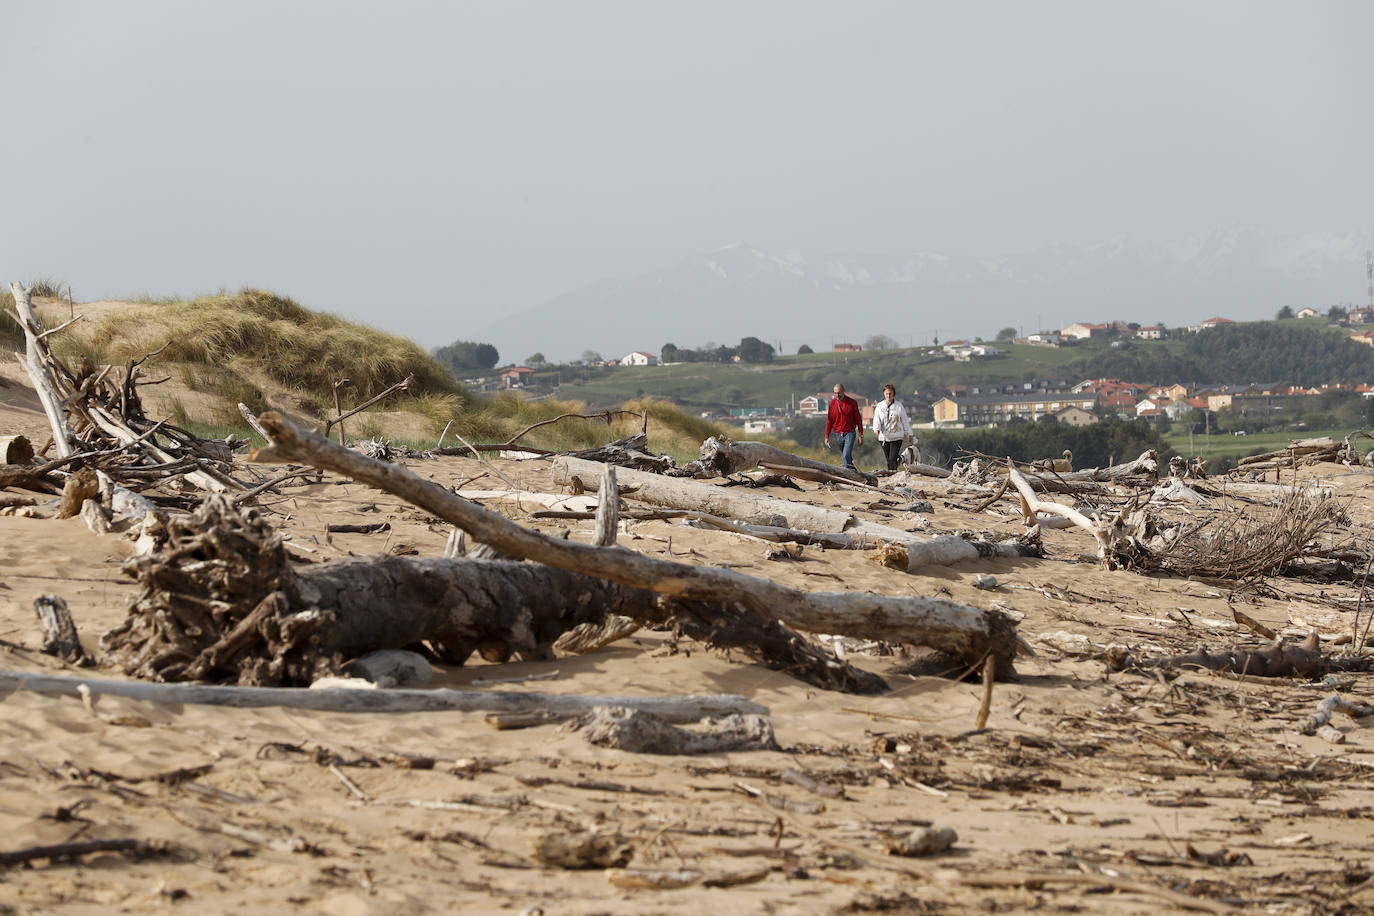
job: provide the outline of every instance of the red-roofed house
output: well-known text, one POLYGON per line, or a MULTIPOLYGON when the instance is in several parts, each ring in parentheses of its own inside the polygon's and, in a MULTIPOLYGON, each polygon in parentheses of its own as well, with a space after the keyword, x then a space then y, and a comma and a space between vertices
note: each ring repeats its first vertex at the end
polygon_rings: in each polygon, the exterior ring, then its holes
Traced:
POLYGON ((1204 329, 1237 323, 1232 320, 1222 317, 1214 317, 1201 322, 1199 326, 1204 329))
POLYGON ((531 368, 520 366, 513 366, 501 370, 502 386, 508 388, 523 388, 529 378, 535 371, 531 368))
POLYGON ((1114 391, 1106 393, 1099 393, 1098 401, 1106 412, 1116 414, 1123 417, 1130 417, 1135 413, 1137 401, 1134 395, 1124 391, 1114 391))

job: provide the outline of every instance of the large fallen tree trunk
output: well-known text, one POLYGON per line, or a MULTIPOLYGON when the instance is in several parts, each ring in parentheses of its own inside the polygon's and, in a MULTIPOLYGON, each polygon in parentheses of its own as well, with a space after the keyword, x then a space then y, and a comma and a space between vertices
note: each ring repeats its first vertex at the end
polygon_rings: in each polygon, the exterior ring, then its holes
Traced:
POLYGON ((297 427, 273 411, 260 418, 272 438, 272 445, 255 453, 255 460, 297 461, 342 474, 398 496, 468 532, 475 539, 510 554, 565 569, 685 599, 722 602, 726 607, 739 603, 763 615, 774 616, 799 629, 931 646, 974 666, 991 655, 1001 678, 1014 675, 1013 661, 1017 647, 1015 624, 1009 616, 994 610, 985 611, 937 598, 891 597, 852 592, 830 593, 805 592, 727 570, 676 563, 617 548, 599 548, 544 536, 456 496, 443 486, 423 479, 404 468, 373 461, 297 427))
POLYGON ((153 680, 225 680, 253 686, 305 685, 341 670, 347 660, 375 650, 425 645, 444 661, 461 666, 474 651, 491 661, 551 657, 550 646, 567 631, 582 624, 600 624, 608 614, 656 623, 672 623, 689 636, 718 647, 742 650, 750 657, 820 688, 872 694, 888 689, 882 679, 837 660, 773 619, 746 612, 724 614, 702 601, 667 599, 657 593, 539 564, 497 559, 456 559, 397 556, 357 557, 294 568, 281 539, 252 511, 242 514, 222 497, 210 497, 193 516, 169 519, 165 549, 125 564, 144 586, 124 621, 101 637, 106 660, 120 665, 126 673, 153 680))

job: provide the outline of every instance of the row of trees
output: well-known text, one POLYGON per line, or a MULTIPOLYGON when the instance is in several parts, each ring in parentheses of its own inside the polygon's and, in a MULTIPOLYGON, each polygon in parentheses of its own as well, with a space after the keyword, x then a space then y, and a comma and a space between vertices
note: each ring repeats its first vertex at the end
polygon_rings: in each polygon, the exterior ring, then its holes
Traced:
POLYGON ((730 347, 709 342, 697 349, 681 348, 670 342, 663 345, 660 352, 660 358, 663 363, 680 362, 730 362, 738 355, 740 362, 753 363, 764 363, 772 361, 776 353, 775 347, 753 336, 742 338, 738 346, 730 347))
MULTIPOLYGON (((1329 320, 1336 321, 1345 319, 1349 317, 1349 312, 1348 308, 1338 305, 1331 305, 1326 312, 1326 316, 1329 320)), ((1288 305, 1284 305, 1278 311, 1274 317, 1278 320, 1282 320, 1295 318, 1296 314, 1292 307, 1288 305)))
POLYGON ((484 370, 494 368, 499 360, 499 351, 492 344, 461 340, 457 340, 451 344, 437 348, 433 353, 434 359, 456 375, 476 370, 484 370))

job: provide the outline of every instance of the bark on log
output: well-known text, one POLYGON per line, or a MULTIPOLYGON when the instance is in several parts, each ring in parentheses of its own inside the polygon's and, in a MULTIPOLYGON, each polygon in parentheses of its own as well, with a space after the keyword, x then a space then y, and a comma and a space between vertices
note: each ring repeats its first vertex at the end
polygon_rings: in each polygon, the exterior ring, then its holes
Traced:
POLYGON ((722 437, 711 437, 704 441, 700 449, 699 465, 723 477, 766 464, 805 468, 826 473, 841 478, 871 484, 876 483, 876 478, 862 472, 811 460, 777 448, 766 443, 751 441, 738 441, 722 437))
POLYGON ((706 717, 734 714, 767 714, 769 709, 744 697, 730 694, 640 697, 567 695, 502 691, 431 690, 315 689, 164 684, 136 681, 89 679, 39 674, 33 672, 0 670, 0 690, 78 697, 83 684, 94 695, 118 696, 141 701, 253 708, 275 706, 333 712, 415 712, 422 711, 545 712, 568 716, 588 714, 597 707, 618 706, 647 711, 673 722, 694 722, 706 717))
POLYGON ((733 715, 710 721, 703 729, 678 728, 651 714, 622 707, 603 707, 595 710, 579 724, 584 740, 595 746, 614 748, 634 753, 669 755, 685 755, 750 751, 779 750, 771 723, 766 717, 754 715, 733 715))
POLYGON ((1110 670, 1142 669, 1164 667, 1188 667, 1231 672, 1257 677, 1316 677, 1334 670, 1368 670, 1372 659, 1364 656, 1352 656, 1344 660, 1322 655, 1318 634, 1312 633, 1301 644, 1284 643, 1280 638, 1264 648, 1246 649, 1235 647, 1226 651, 1210 652, 1205 649, 1186 654, 1147 659, 1136 659, 1122 646, 1109 647, 1103 659, 1110 670))
POLYGON ((58 519, 72 518, 80 514, 85 501, 99 495, 99 481, 95 470, 88 467, 79 469, 68 478, 64 485, 59 506, 58 519))
POLYGON ((33 461, 34 453, 32 446, 27 438, 22 435, 0 436, 0 464, 7 465, 27 465, 33 461))
POLYGON ((543 536, 460 498, 443 487, 396 466, 374 462, 296 427, 279 414, 269 413, 260 418, 273 439, 272 460, 297 460, 345 475, 403 498, 469 532, 475 538, 516 556, 685 599, 710 600, 740 604, 804 630, 929 645, 974 665, 990 653, 996 660, 999 678, 1014 676, 1013 660, 1017 649, 1015 621, 996 610, 984 611, 936 598, 890 597, 859 593, 809 593, 727 570, 675 563, 616 548, 598 548, 543 536))
POLYGON ((34 600, 34 608, 43 631, 42 652, 78 665, 88 665, 92 662, 86 655, 80 643, 76 628, 65 600, 56 595, 41 595, 34 600))
POLYGON ((38 466, 0 466, 0 489, 14 487, 42 493, 56 494, 62 491, 62 483, 45 472, 44 468, 54 463, 48 465, 38 466))

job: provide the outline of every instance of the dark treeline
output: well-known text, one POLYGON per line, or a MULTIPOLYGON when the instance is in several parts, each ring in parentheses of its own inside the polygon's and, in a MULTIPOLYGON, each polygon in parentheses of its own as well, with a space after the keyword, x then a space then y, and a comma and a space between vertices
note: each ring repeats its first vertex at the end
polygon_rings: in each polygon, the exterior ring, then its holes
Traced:
POLYGON ((741 362, 752 363, 769 362, 773 360, 776 351, 773 346, 755 337, 744 337, 736 347, 706 345, 698 349, 681 348, 670 342, 663 345, 660 352, 660 358, 663 363, 684 362, 731 362, 737 355, 741 362))
POLYGON ((963 452, 974 452, 1026 461, 1060 457, 1064 450, 1072 451, 1074 469, 1101 467, 1132 460, 1148 449, 1155 449, 1164 463, 1175 453, 1147 421, 1122 422, 1110 419, 1090 426, 1075 427, 1051 421, 1015 422, 1002 427, 967 430, 921 430, 919 445, 924 462, 948 465, 963 452))
POLYGON ((1158 383, 1176 381, 1206 384, 1266 382, 1306 385, 1341 382, 1363 382, 1374 378, 1374 348, 1354 341, 1343 334, 1324 328, 1306 328, 1269 322, 1257 322, 1207 329, 1185 338, 1182 354, 1174 356, 1165 348, 1147 344, 1130 344, 1121 348, 1102 351, 1074 364, 1069 374, 1086 378, 1104 377, 1158 383))

